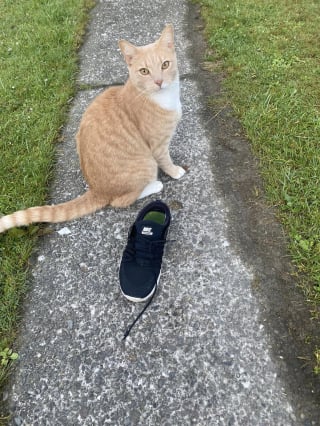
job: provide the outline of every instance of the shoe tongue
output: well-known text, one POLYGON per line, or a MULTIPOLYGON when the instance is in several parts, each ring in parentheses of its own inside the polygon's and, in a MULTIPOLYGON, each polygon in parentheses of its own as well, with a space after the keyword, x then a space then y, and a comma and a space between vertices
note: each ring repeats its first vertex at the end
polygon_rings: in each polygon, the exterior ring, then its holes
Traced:
POLYGON ((153 221, 148 220, 144 220, 136 223, 136 229, 137 233, 152 240, 157 240, 162 238, 163 227, 164 226, 153 221))

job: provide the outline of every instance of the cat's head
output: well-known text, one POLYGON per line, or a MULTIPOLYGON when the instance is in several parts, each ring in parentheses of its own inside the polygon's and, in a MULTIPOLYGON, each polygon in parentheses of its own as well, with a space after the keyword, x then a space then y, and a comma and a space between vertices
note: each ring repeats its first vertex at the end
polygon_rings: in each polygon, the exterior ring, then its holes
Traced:
POLYGON ((155 42, 146 46, 138 47, 124 40, 119 41, 119 46, 125 58, 129 71, 129 77, 134 86, 145 93, 150 95, 167 87, 178 78, 178 71, 177 62, 174 45, 174 33, 172 25, 167 25, 164 29, 159 39, 155 42))

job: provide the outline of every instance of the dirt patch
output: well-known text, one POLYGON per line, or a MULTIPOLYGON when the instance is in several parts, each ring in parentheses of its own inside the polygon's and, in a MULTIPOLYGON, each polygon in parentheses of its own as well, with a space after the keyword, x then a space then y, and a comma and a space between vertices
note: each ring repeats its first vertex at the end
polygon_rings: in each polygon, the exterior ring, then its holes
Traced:
POLYGON ((268 206, 265 200, 263 186, 259 173, 258 160, 251 154, 250 145, 244 135, 243 130, 234 115, 230 106, 221 100, 221 82, 224 76, 214 67, 209 67, 205 60, 206 45, 203 36, 204 26, 197 6, 191 4, 189 12, 188 32, 193 45, 190 54, 197 67, 197 80, 204 104, 209 106, 203 111, 203 121, 211 142, 212 168, 215 179, 228 208, 229 236, 231 242, 241 258, 253 271, 255 277, 252 283, 252 290, 261 307, 261 321, 264 325, 270 339, 271 353, 278 366, 279 375, 286 386, 286 390, 293 400, 293 405, 299 413, 304 413, 306 424, 314 424, 319 418, 320 379, 313 374, 314 352, 316 345, 320 346, 319 325, 311 319, 310 308, 293 276, 294 271, 287 249, 286 237, 273 209, 268 206))

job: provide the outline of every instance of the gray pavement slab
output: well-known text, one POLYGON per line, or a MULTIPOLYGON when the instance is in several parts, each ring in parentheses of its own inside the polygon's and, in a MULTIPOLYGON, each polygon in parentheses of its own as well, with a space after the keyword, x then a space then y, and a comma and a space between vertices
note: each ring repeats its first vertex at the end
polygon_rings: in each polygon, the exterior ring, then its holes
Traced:
MULTIPOLYGON (((79 91, 64 130, 64 143, 59 146, 56 169, 51 196, 53 202, 62 202, 83 193, 85 184, 80 172, 75 146, 75 136, 82 113, 99 90, 95 86, 124 82, 127 72, 117 47, 117 39, 124 38, 138 44, 152 42, 160 33, 165 23, 172 22, 175 27, 182 85, 183 116, 172 143, 172 156, 177 164, 190 166, 189 173, 176 182, 161 173, 164 188, 161 197, 171 208, 173 216, 170 236, 175 242, 166 246, 159 292, 126 341, 122 341, 124 331, 141 309, 140 305, 129 303, 121 296, 118 283, 118 267, 129 227, 142 207, 154 197, 139 201, 127 209, 107 208, 93 215, 64 224, 49 225, 50 233, 41 239, 32 260, 31 288, 25 304, 24 317, 18 342, 20 358, 4 398, 12 417, 11 425, 298 425, 317 424, 314 410, 291 387, 292 381, 286 380, 291 371, 277 350, 266 311, 270 312, 266 296, 259 296, 255 290, 261 257, 245 256, 234 240, 232 225, 236 213, 221 189, 221 170, 214 166, 221 153, 211 126, 212 115, 207 117, 198 66, 191 57, 190 14, 187 2, 165 0, 149 3, 143 1, 127 2, 121 1, 99 1, 93 11, 86 41, 80 53, 81 63, 79 82, 88 86, 88 90, 79 91)), ((259 278, 264 286, 272 279, 260 272, 259 278)))

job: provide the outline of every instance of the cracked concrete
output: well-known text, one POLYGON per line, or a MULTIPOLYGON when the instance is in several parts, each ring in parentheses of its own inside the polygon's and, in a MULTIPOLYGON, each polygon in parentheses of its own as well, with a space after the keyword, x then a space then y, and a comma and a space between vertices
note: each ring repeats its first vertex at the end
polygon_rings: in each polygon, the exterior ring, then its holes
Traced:
POLYGON ((190 171, 181 181, 174 181, 161 173, 164 189, 160 198, 170 206, 173 216, 170 238, 177 240, 165 252, 159 292, 152 304, 125 342, 121 341, 125 329, 142 307, 128 302, 120 294, 118 283, 118 268, 128 231, 138 212, 150 199, 142 200, 123 210, 110 208, 70 223, 47 226, 53 232, 41 238, 32 260, 31 289, 25 302, 24 317, 18 342, 20 357, 11 380, 3 395, 13 425, 204 425, 318 425, 319 410, 316 400, 319 389, 308 368, 304 369, 297 357, 304 349, 302 340, 309 327, 305 308, 291 278, 280 227, 261 198, 253 199, 252 188, 260 185, 255 162, 238 125, 227 109, 213 117, 206 105, 206 96, 219 95, 219 82, 200 68, 204 46, 199 29, 201 23, 195 7, 182 0, 147 3, 142 1, 100 0, 93 11, 86 41, 80 53, 79 83, 90 89, 78 92, 64 130, 65 142, 58 147, 56 171, 51 194, 52 202, 62 202, 83 193, 85 186, 79 168, 74 139, 82 113, 103 86, 125 81, 127 72, 116 43, 121 37, 140 45, 153 42, 167 22, 174 23, 182 86, 183 117, 172 143, 172 156, 178 164, 190 166, 190 171), (304 317, 307 329, 297 330, 304 317))

